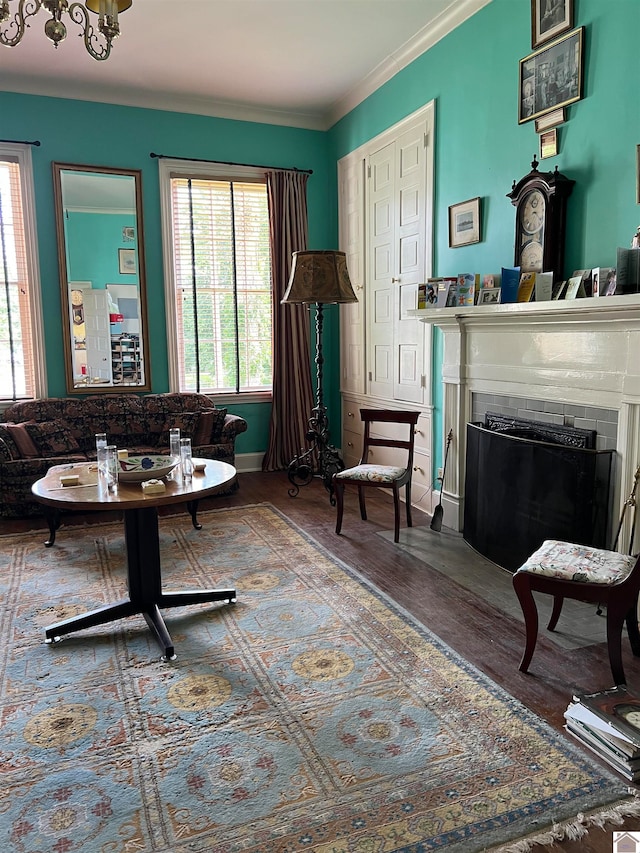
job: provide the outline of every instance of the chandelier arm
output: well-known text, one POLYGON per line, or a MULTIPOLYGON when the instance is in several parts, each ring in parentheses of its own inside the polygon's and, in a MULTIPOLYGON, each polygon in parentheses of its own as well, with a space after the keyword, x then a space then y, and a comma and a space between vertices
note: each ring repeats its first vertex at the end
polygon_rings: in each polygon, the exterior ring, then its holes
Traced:
MULTIPOLYGON (((90 21, 89 15, 86 8, 83 3, 75 2, 69 6, 69 15, 74 22, 83 26, 83 38, 87 52, 95 59, 99 61, 105 60, 109 57, 111 50, 112 38, 96 31, 90 21)), ((34 2, 40 2, 40 0, 34 0, 34 2)))
POLYGON ((19 44, 24 34, 25 28, 29 26, 27 19, 37 14, 42 5, 42 0, 20 0, 18 8, 12 20, 7 18, 8 22, 4 30, 0 29, 0 43, 11 48, 19 44), (15 35, 9 34, 15 29, 15 35))

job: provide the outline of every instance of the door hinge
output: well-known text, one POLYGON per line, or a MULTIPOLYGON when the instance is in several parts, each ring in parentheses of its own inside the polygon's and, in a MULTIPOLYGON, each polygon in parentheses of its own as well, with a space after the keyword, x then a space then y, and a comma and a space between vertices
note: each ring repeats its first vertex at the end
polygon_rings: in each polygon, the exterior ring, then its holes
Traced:
POLYGON ((422 389, 426 388, 426 375, 422 373, 420 381, 420 386, 422 389))
POLYGON ((367 166, 367 176, 370 180, 371 176, 371 166, 369 163, 367 166))
POLYGON ((427 148, 428 146, 428 134, 426 131, 424 134, 423 141, 424 147, 427 148))

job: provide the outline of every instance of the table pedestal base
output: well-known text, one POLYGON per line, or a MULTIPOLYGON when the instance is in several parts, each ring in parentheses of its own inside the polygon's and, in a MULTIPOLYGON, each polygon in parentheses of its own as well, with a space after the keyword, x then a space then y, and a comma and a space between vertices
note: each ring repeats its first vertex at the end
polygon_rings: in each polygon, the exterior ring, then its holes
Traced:
POLYGON ((173 643, 160 612, 160 607, 175 607, 217 601, 236 602, 236 589, 214 589, 162 592, 160 553, 158 533, 158 517, 156 508, 129 509, 124 511, 125 540, 127 553, 129 598, 56 623, 45 628, 45 637, 48 642, 58 641, 63 635, 137 614, 143 615, 151 631, 163 652, 164 659, 173 659, 175 655, 173 643))

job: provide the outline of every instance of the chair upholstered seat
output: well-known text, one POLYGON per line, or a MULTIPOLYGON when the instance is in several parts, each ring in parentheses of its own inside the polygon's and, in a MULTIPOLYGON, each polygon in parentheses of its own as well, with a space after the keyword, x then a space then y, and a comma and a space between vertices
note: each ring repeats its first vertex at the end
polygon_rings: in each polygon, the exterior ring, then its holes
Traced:
POLYGON ((390 484, 394 481, 404 476, 406 469, 401 467, 370 464, 363 464, 342 471, 335 474, 335 479, 340 480, 340 479, 349 480, 352 482, 363 481, 381 484, 385 483, 390 484))
POLYGON ((554 602, 547 629, 553 631, 557 624, 565 598, 606 606, 607 642, 611 670, 616 685, 625 684, 621 645, 622 631, 625 621, 632 651, 635 657, 640 656, 640 635, 637 610, 640 587, 640 557, 627 555, 583 545, 554 540, 546 540, 513 575, 513 586, 522 608, 526 631, 525 648, 519 669, 527 673, 537 641, 538 621, 537 605, 533 593, 545 593, 553 596, 554 602))
POLYGON ((411 481, 413 462, 415 427, 420 415, 420 411, 403 411, 368 409, 361 409, 360 414, 364 426, 363 449, 359 464, 334 474, 332 480, 337 505, 336 534, 340 534, 342 526, 345 486, 350 484, 357 488, 361 518, 366 521, 365 489, 369 487, 391 489, 394 505, 394 542, 399 542, 400 522, 400 489, 405 488, 405 508, 408 527, 412 526, 411 505, 411 481), (378 454, 381 461, 407 461, 404 465, 389 465, 369 461, 370 455, 375 459, 378 454))
POLYGON ((548 577, 584 583, 601 584, 609 584, 621 582, 629 575, 636 562, 636 558, 615 552, 554 540, 547 540, 527 560, 517 571, 534 573, 548 577))

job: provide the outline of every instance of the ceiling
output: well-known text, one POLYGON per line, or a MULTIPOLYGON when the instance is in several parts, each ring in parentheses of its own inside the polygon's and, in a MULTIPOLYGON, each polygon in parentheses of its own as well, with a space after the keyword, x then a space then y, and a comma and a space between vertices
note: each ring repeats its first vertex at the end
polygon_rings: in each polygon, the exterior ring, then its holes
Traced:
MULTIPOLYGON (((0 44, 0 90, 80 99, 321 129, 328 128, 375 89, 490 0, 133 0, 133 6, 120 16, 121 33, 108 60, 97 63, 86 52, 77 26, 65 15, 68 35, 56 50, 43 33, 48 14, 43 8, 31 21, 21 43, 12 49, 0 44)), ((18 6, 17 0, 10 0, 12 14, 18 6)))

